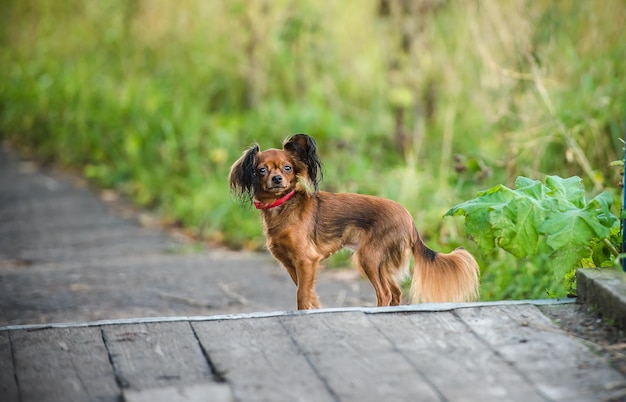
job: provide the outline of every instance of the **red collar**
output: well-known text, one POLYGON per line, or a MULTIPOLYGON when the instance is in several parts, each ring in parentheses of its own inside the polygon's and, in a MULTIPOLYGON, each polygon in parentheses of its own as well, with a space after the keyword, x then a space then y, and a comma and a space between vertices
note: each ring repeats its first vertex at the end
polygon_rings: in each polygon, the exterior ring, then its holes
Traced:
POLYGON ((295 189, 290 192, 281 198, 277 199, 277 200, 270 204, 265 204, 261 203, 258 201, 254 201, 254 205, 256 209, 263 210, 267 210, 281 205, 287 201, 294 196, 295 192, 295 189))

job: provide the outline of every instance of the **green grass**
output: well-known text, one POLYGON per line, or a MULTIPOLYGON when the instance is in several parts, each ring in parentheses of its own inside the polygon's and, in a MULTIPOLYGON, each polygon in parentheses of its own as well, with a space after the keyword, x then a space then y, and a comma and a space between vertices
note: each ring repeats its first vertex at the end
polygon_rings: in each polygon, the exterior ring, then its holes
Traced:
MULTIPOLYGON (((407 207, 431 247, 446 251, 461 244, 478 254, 478 250, 464 236, 462 219, 441 217, 450 207, 498 183, 510 185, 518 174, 542 180, 546 174, 582 176, 591 195, 616 185, 618 173, 607 164, 621 157, 626 87, 625 27, 626 11, 623 1, 583 2, 445 2, 439 7, 423 7, 418 13, 402 12, 394 1, 388 14, 381 15, 378 0, 272 2, 188 0, 182 3, 154 0, 51 1, 41 0, 7 0, 0 18, 0 135, 22 149, 36 153, 41 158, 78 169, 101 186, 118 189, 143 206, 158 210, 165 219, 190 227, 198 236, 239 248, 261 249, 264 243, 257 211, 239 206, 229 194, 226 179, 231 163, 255 140, 264 148, 278 146, 287 135, 303 131, 316 137, 325 170, 324 190, 368 193, 395 199, 407 207), (395 134, 398 111, 402 109, 407 140, 400 152, 395 134), (402 34, 411 41, 407 49, 400 46, 402 34)), ((500 255, 477 255, 483 271, 482 292, 484 299, 543 297, 553 278, 537 262, 516 260, 500 255)))

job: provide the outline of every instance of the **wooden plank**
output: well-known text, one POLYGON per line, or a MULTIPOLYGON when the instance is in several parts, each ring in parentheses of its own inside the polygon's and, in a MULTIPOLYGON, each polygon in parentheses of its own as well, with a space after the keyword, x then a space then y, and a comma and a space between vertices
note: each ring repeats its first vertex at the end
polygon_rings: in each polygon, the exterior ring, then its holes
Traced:
POLYGON ((103 327, 104 340, 109 351, 119 383, 123 388, 138 389, 146 389, 173 386, 182 386, 213 381, 211 371, 198 342, 188 322, 174 322, 170 323, 161 323, 109 326, 103 327))
POLYGON ((124 391, 124 402, 205 402, 210 400, 212 402, 230 402, 235 400, 228 385, 224 383, 217 383, 213 382, 186 386, 172 386, 161 388, 155 388, 144 390, 135 390, 129 389, 124 391))
POLYGON ((442 395, 418 372, 369 320, 365 314, 359 312, 347 313, 304 315, 281 318, 282 323, 296 343, 313 365, 317 373, 328 385, 338 400, 346 401, 385 400, 391 401, 404 400, 438 401, 443 399, 442 395))
POLYGON ((216 370, 221 373, 232 387, 234 395, 241 401, 299 401, 303 400, 332 401, 333 397, 328 391, 325 384, 317 375, 305 357, 293 342, 277 317, 239 320, 230 320, 203 322, 196 322, 192 325, 203 347, 207 352, 216 370))
POLYGON ((115 381, 114 374, 99 328, 68 328, 66 329, 51 329, 36 331, 15 331, 10 333, 15 359, 15 368, 21 401, 76 401, 81 400, 118 401, 121 393, 115 381))
POLYGON ((15 381, 15 374, 13 364, 13 360, 9 335, 9 331, 2 331, 0 334, 0 400, 8 402, 18 401, 19 397, 17 385, 15 381))
POLYGON ((595 355, 577 339, 572 337, 558 328, 534 306, 526 306, 516 306, 468 309, 459 310, 455 313, 479 336, 492 347, 511 365, 530 380, 534 385, 547 399, 568 401, 577 400, 608 400, 623 392, 626 387, 626 379, 609 366, 608 362, 595 355))
POLYGON ((369 317, 372 322, 389 340, 439 391, 449 401, 544 401, 543 397, 534 390, 521 375, 514 370, 489 347, 473 334, 471 330, 450 312, 426 313, 377 314, 369 317))
MULTIPOLYGON (((161 322, 196 321, 214 321, 272 317, 311 314, 324 314, 342 312, 361 312, 369 314, 379 314, 407 312, 433 312, 452 311, 460 308, 481 307, 486 307, 499 305, 506 306, 524 304, 530 304, 540 306, 545 306, 575 303, 576 299, 570 299, 548 300, 540 299, 538 300, 512 300, 489 302, 451 303, 434 303, 380 307, 352 307, 324 308, 316 310, 282 311, 213 314, 209 316, 171 316, 111 319, 67 322, 61 322, 40 324, 12 325, 0 326, 0 331, 24 329, 35 330, 49 328, 57 328, 130 324, 161 322)), ((115 259, 116 264, 127 264, 129 259, 133 261, 147 258, 143 255, 141 258, 135 257, 120 257, 115 259)), ((158 256, 160 260, 164 256, 158 256)))

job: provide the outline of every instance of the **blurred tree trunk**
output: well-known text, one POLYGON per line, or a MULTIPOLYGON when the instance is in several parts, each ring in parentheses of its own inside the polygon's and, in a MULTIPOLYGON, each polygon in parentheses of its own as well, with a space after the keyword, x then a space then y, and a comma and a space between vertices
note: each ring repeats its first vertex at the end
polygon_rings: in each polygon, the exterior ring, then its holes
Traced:
POLYGON ((396 149, 404 158, 412 150, 417 157, 420 152, 425 133, 426 122, 434 116, 436 101, 436 90, 433 80, 428 78, 420 65, 420 51, 423 46, 419 43, 420 35, 424 30, 431 15, 444 4, 441 0, 425 0, 421 1, 405 0, 380 0, 378 11, 379 17, 387 24, 389 44, 388 73, 390 92, 388 96, 395 124, 394 139, 396 149))
POLYGON ((262 90, 264 69, 262 65, 261 55, 262 39, 267 36, 265 30, 267 17, 270 13, 270 2, 259 0, 246 5, 242 17, 242 23, 244 31, 246 34, 246 41, 244 47, 245 59, 244 75, 245 87, 243 97, 244 108, 251 109, 258 105, 262 90))

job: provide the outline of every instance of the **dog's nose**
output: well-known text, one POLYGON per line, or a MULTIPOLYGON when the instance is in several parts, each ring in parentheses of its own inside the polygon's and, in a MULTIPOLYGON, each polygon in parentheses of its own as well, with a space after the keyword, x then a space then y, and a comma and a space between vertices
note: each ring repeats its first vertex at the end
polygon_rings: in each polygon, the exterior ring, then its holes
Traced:
POLYGON ((278 175, 272 177, 272 182, 275 184, 281 184, 283 179, 282 176, 278 175))

